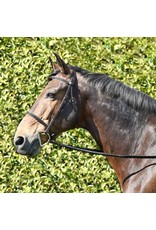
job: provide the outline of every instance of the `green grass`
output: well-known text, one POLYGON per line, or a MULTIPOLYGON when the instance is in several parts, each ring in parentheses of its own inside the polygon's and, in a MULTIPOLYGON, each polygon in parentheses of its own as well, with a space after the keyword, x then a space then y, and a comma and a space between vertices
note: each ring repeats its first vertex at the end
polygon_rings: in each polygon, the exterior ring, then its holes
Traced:
MULTIPOLYGON (((120 192, 119 184, 116 176, 104 157, 98 156, 92 156, 78 152, 57 148, 49 144, 45 145, 37 157, 29 160, 25 157, 18 155, 15 151, 13 144, 13 139, 16 128, 19 122, 32 105, 39 94, 46 84, 47 77, 51 71, 51 67, 49 61, 49 56, 54 57, 53 52, 56 52, 67 62, 95 72, 101 72, 106 73, 130 86, 140 90, 156 99, 155 75, 156 69, 156 38, 124 38, 0 38, 0 136, 0 192, 100 192, 120 192)), ((58 140, 71 144, 75 144, 95 149, 96 145, 89 133, 81 129, 75 129, 62 134, 58 140)))

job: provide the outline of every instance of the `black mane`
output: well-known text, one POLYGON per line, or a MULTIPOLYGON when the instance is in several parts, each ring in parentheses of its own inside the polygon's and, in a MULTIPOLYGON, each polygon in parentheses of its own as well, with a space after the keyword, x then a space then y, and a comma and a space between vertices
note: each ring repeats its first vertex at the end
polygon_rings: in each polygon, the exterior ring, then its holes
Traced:
POLYGON ((69 65, 70 68, 77 72, 79 72, 86 81, 88 83, 95 86, 99 90, 103 92, 105 94, 109 95, 114 98, 119 98, 123 100, 130 106, 135 109, 139 110, 143 110, 148 113, 156 113, 156 100, 152 98, 146 94, 130 87, 116 80, 105 74, 88 72, 90 71, 83 69, 82 69, 78 67, 69 65))

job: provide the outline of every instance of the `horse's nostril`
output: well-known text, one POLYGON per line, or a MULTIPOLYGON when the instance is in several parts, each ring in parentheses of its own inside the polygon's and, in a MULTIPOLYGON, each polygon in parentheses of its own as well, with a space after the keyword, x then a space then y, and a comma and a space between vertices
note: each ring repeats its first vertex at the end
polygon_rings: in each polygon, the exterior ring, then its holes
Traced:
POLYGON ((24 138, 22 136, 18 136, 15 141, 15 145, 18 146, 23 144, 24 142, 24 138))

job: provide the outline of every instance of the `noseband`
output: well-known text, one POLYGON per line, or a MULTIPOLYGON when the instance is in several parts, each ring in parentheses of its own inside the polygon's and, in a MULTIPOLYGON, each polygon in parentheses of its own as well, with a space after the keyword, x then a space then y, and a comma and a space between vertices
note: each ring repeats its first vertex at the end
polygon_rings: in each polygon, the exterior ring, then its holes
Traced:
POLYGON ((56 79, 65 83, 69 86, 68 87, 65 94, 63 99, 61 103, 57 112, 53 118, 50 122, 48 126, 41 118, 34 114, 29 111, 26 113, 28 114, 36 120, 46 128, 44 132, 39 133, 39 136, 40 145, 42 145, 41 142, 41 137, 40 135, 44 134, 48 134, 47 135, 49 139, 48 141, 50 142, 53 138, 55 135, 55 133, 54 132, 50 133, 50 130, 61 113, 64 109, 65 106, 69 100, 71 100, 74 110, 76 110, 75 100, 73 94, 73 87, 75 83, 76 79, 76 75, 73 71, 71 75, 71 79, 72 80, 68 81, 63 78, 58 77, 53 75, 49 77, 51 78, 49 79, 56 79))

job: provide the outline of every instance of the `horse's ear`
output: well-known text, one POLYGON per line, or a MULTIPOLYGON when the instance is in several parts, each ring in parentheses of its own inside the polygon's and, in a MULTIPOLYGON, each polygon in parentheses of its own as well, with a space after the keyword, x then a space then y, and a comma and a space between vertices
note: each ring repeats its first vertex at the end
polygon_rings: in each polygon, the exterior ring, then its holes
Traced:
POLYGON ((57 65, 58 63, 59 69, 62 71, 60 72, 66 75, 70 74, 70 70, 68 66, 60 57, 57 53, 54 53, 55 56, 57 60, 57 65))
POLYGON ((54 62, 53 61, 51 57, 49 57, 50 62, 53 70, 55 70, 59 68, 57 64, 54 62))

